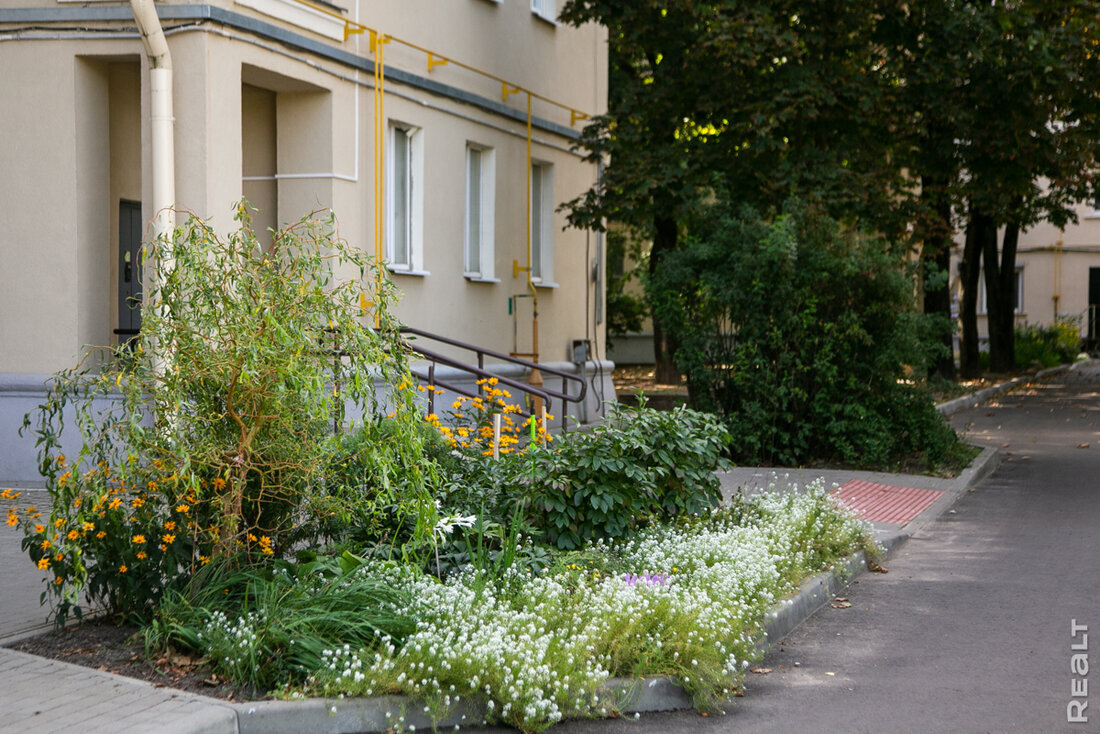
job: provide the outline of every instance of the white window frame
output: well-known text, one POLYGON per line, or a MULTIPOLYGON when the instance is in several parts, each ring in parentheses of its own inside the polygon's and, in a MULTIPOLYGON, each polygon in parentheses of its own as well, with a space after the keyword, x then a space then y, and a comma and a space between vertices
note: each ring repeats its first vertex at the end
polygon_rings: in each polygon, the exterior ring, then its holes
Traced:
POLYGON ((495 150, 469 141, 466 146, 465 167, 466 186, 465 190, 463 266, 463 277, 475 281, 499 282, 494 277, 495 226, 495 150), (471 260, 476 247, 477 267, 471 260))
MULTIPOLYGON (((1017 315, 1025 314, 1024 305, 1024 265, 1016 265, 1015 270, 1016 300, 1014 312, 1017 315)), ((977 308, 977 313, 981 315, 988 315, 985 281, 983 268, 980 274, 979 285, 979 294, 977 308)))
POLYGON ((554 205, 553 182, 553 164, 541 162, 532 162, 531 173, 531 216, 530 249, 531 279, 536 285, 553 286, 553 263, 554 259, 553 234, 554 205))
POLYGON ((556 26, 558 24, 557 19, 556 0, 531 0, 531 11, 535 16, 556 26))
POLYGON ((388 131, 386 177, 386 224, 385 257, 388 268, 393 272, 416 275, 428 275, 423 266, 423 130, 415 126, 391 121, 388 131), (398 230, 403 225, 407 251, 401 257, 395 252, 398 230), (405 144, 404 165, 399 168, 397 149, 402 138, 405 144), (405 214, 404 221, 399 221, 397 205, 403 201, 405 214), (405 173, 404 180, 398 181, 398 173, 402 169, 405 173))

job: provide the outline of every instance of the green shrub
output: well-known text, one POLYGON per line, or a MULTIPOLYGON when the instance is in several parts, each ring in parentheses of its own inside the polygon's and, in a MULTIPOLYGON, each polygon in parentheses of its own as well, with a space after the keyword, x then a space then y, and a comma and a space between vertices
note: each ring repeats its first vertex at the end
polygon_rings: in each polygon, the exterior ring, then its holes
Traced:
POLYGON ((1056 319, 1054 324, 1046 326, 1026 324, 1016 327, 1015 340, 1015 365, 1021 369, 1027 368, 1036 363, 1048 368, 1061 364, 1072 362, 1080 350, 1081 342, 1079 330, 1079 319, 1063 316, 1056 319))
POLYGON ((621 537, 648 520, 701 512, 720 501, 720 486, 714 471, 725 466, 722 454, 730 438, 719 422, 711 416, 681 407, 670 412, 647 409, 643 403, 640 407, 614 406, 603 424, 588 432, 574 432, 532 453, 534 479, 531 486, 533 506, 550 542, 563 549, 579 548, 590 539, 621 537))
POLYGON ((748 208, 738 211, 720 201, 692 224, 686 248, 668 255, 650 284, 655 309, 679 340, 676 361, 687 377, 691 407, 720 414, 734 439, 730 449, 735 460, 750 463, 794 465, 821 460, 877 467, 909 459, 915 451, 927 469, 949 461, 956 454, 957 438, 927 399, 904 382, 906 375, 923 369, 932 347, 929 322, 915 308, 916 280, 901 250, 883 241, 850 230, 808 208, 790 204, 786 213, 767 224, 748 208))
POLYGON ((424 434, 394 321, 388 312, 393 287, 376 276, 376 266, 336 236, 332 218, 308 217, 276 234, 270 249, 261 248, 241 207, 241 229, 224 238, 194 217, 169 240, 145 244, 148 280, 141 335, 135 342, 112 349, 100 364, 91 358, 51 380, 45 405, 23 422, 36 433, 40 467, 53 503, 48 521, 31 507, 14 518, 25 532, 24 547, 41 569, 53 571, 47 594, 55 597, 58 622, 80 611, 81 591, 109 610, 144 616, 166 588, 177 586, 205 563, 222 558, 258 560, 282 554, 300 531, 294 526, 343 512, 343 519, 370 524, 389 506, 412 518, 416 535, 429 541, 435 520, 424 434), (365 475, 353 477, 333 469, 332 454, 347 443, 333 436, 357 423, 376 424, 388 413, 387 440, 374 456, 355 459, 365 475), (78 430, 81 448, 78 457, 61 456, 62 432, 78 430), (376 378, 398 387, 383 405, 375 395, 376 378), (351 492, 333 486, 333 475, 353 485, 351 492), (422 463, 426 471, 394 474, 422 463))

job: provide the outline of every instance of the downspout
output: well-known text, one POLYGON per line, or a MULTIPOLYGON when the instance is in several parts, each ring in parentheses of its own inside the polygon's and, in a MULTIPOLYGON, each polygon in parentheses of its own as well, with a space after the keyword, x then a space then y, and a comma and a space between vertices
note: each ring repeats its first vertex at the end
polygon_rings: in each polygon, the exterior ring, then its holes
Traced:
POLYGON ((155 240, 170 239, 175 226, 174 151, 173 81, 171 56, 154 4, 153 0, 130 0, 131 9, 143 42, 150 66, 152 154, 152 206, 154 213, 152 224, 152 235, 155 240))

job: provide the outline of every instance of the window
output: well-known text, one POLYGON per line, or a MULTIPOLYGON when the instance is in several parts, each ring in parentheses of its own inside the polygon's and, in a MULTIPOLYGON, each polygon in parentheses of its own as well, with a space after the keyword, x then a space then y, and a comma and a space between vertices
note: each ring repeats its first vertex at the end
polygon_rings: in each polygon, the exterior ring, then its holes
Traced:
POLYGON ((393 271, 419 275, 427 275, 422 269, 423 190, 421 185, 423 165, 423 134, 419 128, 393 123, 390 128, 390 139, 387 178, 387 213, 385 255, 389 268, 393 271))
MULTIPOLYGON (((1023 266, 1017 266, 1015 270, 1015 287, 1016 303, 1014 311, 1015 314, 1021 314, 1025 313, 1023 299, 1023 266)), ((978 314, 988 314, 987 307, 986 292, 984 276, 984 268, 979 279, 979 295, 977 307, 978 314)))
POLYGON ((466 192, 464 254, 464 276, 477 280, 492 280, 494 273, 494 215, 495 181, 494 153, 492 149, 468 144, 466 151, 466 192))
POLYGON ((530 248, 531 277, 533 281, 548 284, 553 279, 553 242, 552 238, 553 204, 553 189, 552 168, 550 164, 535 163, 531 169, 531 215, 530 248))
POLYGON ((556 0, 531 0, 531 10, 537 16, 552 23, 556 23, 556 0))

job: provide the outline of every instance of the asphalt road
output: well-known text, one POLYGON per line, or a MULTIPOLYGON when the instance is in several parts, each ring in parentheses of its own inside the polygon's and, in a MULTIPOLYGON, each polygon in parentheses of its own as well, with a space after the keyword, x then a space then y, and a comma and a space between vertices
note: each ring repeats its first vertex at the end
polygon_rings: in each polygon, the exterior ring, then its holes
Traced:
POLYGON ((901 547, 887 564, 888 574, 862 574, 847 594, 853 606, 843 609, 824 608, 767 655, 762 665, 773 672, 748 676, 745 693, 724 716, 687 713, 644 715, 638 720, 566 723, 551 729, 558 734, 769 732, 1100 732, 1100 364, 1093 364, 955 415, 951 421, 976 443, 1001 446, 1005 459, 995 472, 901 547), (1066 711, 1072 700, 1089 704, 1087 708, 1066 711), (1087 716, 1088 722, 1069 723, 1068 714, 1087 716), (1093 669, 1082 672, 1080 653, 1085 654, 1093 669), (1072 696, 1074 686, 1088 689, 1090 696, 1072 696))

